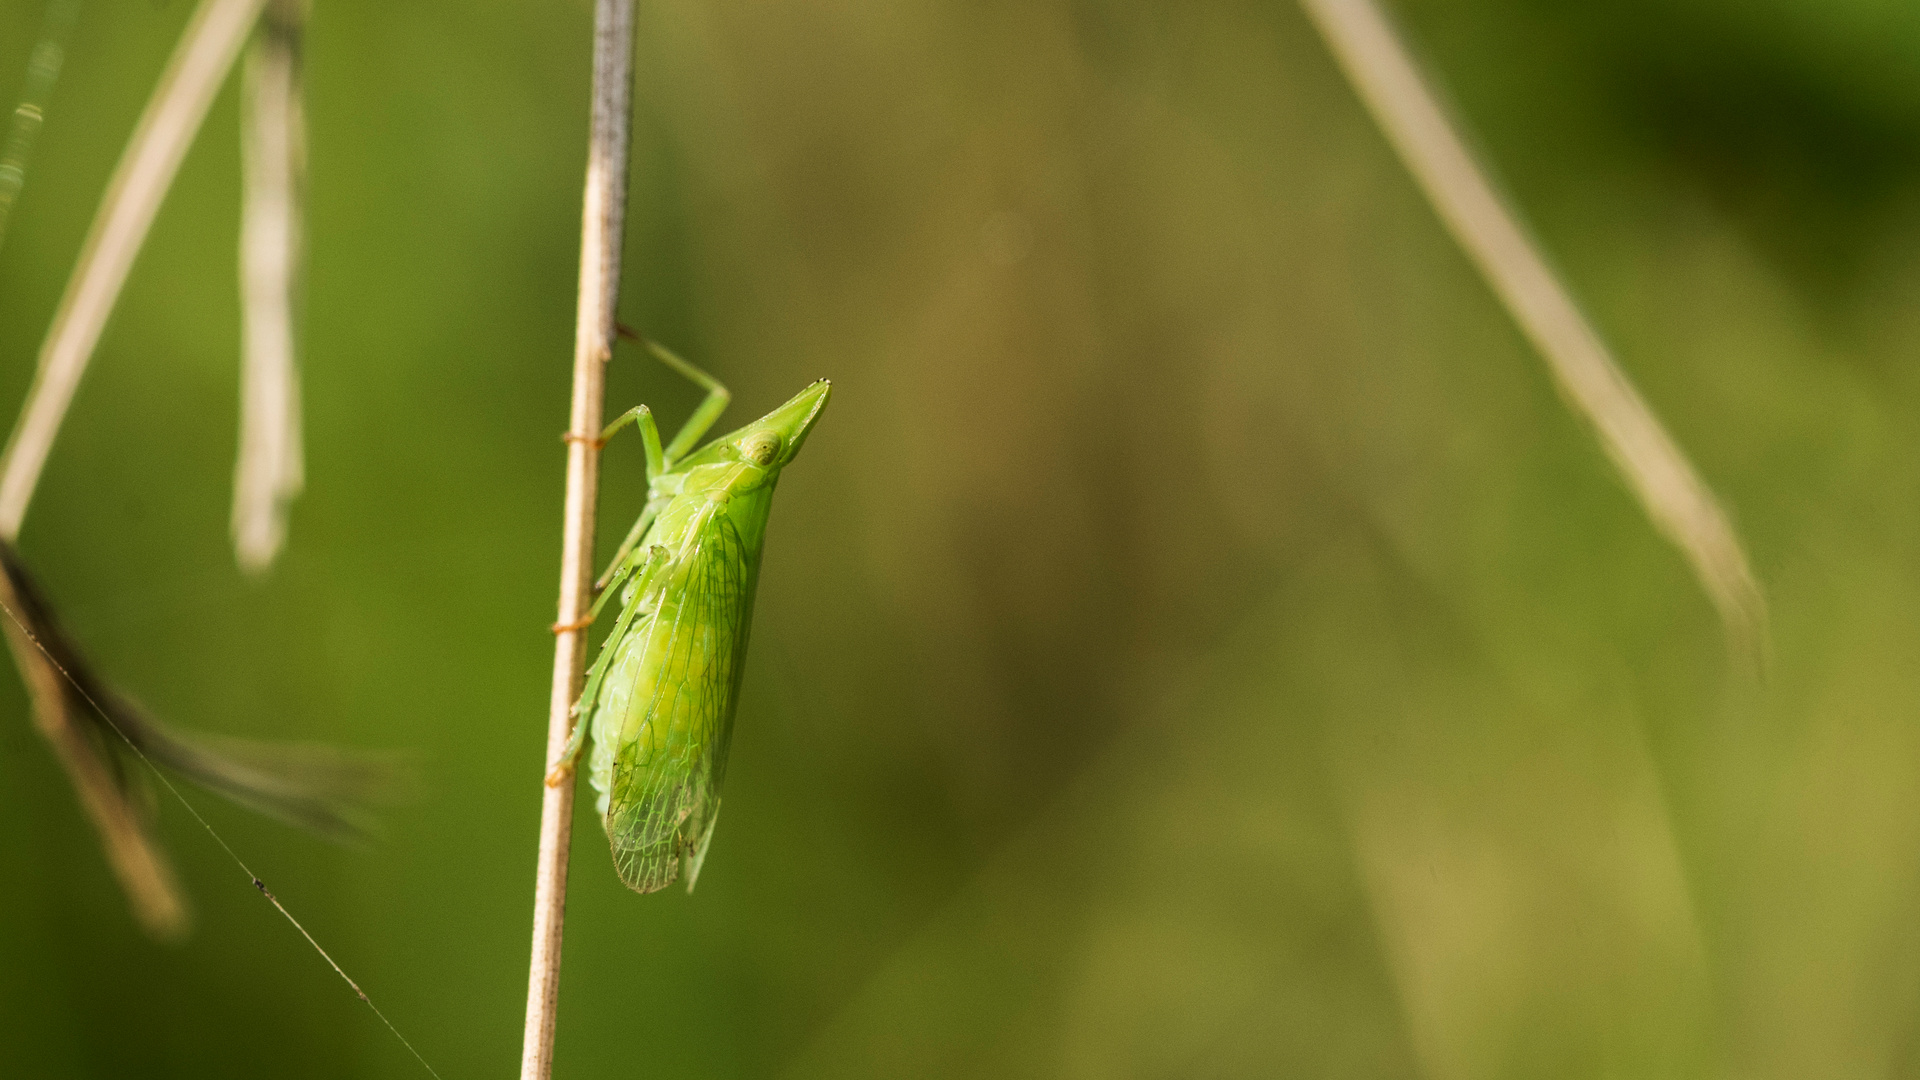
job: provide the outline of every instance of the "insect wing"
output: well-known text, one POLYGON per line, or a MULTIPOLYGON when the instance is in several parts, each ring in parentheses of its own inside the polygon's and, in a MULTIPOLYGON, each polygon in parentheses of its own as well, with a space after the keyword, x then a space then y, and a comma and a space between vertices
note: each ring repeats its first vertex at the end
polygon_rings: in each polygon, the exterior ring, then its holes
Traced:
POLYGON ((717 815, 750 620, 753 568, 737 530, 724 512, 715 512, 696 532, 694 550, 671 569, 639 658, 651 689, 630 701, 614 759, 606 821, 616 869, 629 888, 650 893, 671 884, 685 870, 691 890, 717 815))

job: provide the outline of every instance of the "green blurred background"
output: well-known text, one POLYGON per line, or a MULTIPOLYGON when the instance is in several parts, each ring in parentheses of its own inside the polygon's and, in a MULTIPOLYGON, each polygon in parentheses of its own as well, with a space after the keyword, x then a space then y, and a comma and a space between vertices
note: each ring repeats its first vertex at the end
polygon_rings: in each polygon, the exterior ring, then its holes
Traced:
MULTIPOLYGON (((649 0, 642 4, 625 320, 707 364, 734 388, 739 421, 827 374, 836 398, 777 499, 722 826, 695 895, 636 896, 618 885, 591 814, 578 817, 557 1062, 560 1077, 1886 1077, 1920 1075, 1920 120, 1920 8, 1890 0, 1405 1, 1394 9, 1599 327, 1739 522, 1773 606, 1774 662, 1764 685, 1739 678, 1711 609, 1396 162, 1294 5, 1226 0, 649 0)), ((371 850, 340 850, 200 795, 196 802, 446 1078, 513 1075, 520 1045, 557 558, 585 122, 589 3, 316 3, 309 37, 310 239, 305 355, 308 482, 282 563, 261 583, 236 572, 226 534, 237 408, 238 109, 229 84, 158 219, 48 468, 22 543, 78 637, 119 683, 173 722, 217 732, 414 750, 427 779, 371 850)), ((184 947, 142 938, 11 674, 0 694, 0 1076, 416 1077, 418 1067, 175 804, 156 808, 199 922, 184 947)), ((185 0, 88 2, 0 258, 0 399, 9 418, 107 175, 192 5, 185 0)), ((684 416, 695 392, 630 351, 613 362, 609 402, 684 416)), ((642 498, 638 443, 609 449, 601 547, 609 552, 642 498)), ((42 18, 40 0, 0 3, 0 95, 10 104, 42 18)))

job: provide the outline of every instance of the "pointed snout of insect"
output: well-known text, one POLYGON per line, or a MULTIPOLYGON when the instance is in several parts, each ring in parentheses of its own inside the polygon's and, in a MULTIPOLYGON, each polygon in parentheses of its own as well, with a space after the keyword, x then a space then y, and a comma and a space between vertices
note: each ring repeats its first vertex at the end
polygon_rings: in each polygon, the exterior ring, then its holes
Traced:
POLYGON ((830 396, 831 386, 829 380, 821 379, 811 384, 765 418, 763 424, 780 434, 783 451, 783 461, 792 459, 818 419, 830 396))

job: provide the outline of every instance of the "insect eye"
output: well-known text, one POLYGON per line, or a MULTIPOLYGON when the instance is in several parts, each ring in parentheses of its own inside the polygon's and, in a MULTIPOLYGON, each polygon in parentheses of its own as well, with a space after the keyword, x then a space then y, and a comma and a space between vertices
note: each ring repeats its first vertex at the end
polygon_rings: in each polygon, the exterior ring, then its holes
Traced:
POLYGON ((770 432, 761 432, 750 437, 741 444, 742 456, 757 466, 765 467, 771 464, 777 454, 780 443, 779 435, 770 432))

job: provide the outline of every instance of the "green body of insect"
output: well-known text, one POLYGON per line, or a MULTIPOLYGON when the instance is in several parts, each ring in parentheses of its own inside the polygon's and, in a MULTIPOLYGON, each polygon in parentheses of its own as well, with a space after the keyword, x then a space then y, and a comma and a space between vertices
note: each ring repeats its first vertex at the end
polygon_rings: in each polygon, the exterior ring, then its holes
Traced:
POLYGON ((716 821, 748 638, 763 540, 775 484, 783 468, 793 459, 830 396, 829 382, 819 380, 758 421, 689 452, 727 406, 728 392, 709 376, 655 345, 659 359, 708 389, 708 397, 665 449, 646 406, 632 410, 606 429, 603 439, 633 421, 646 441, 648 488, 647 505, 604 576, 590 620, 617 590, 623 609, 590 670, 575 710, 576 728, 548 782, 563 782, 590 732, 589 776, 617 870, 628 887, 646 893, 666 887, 684 873, 692 890, 716 821))

